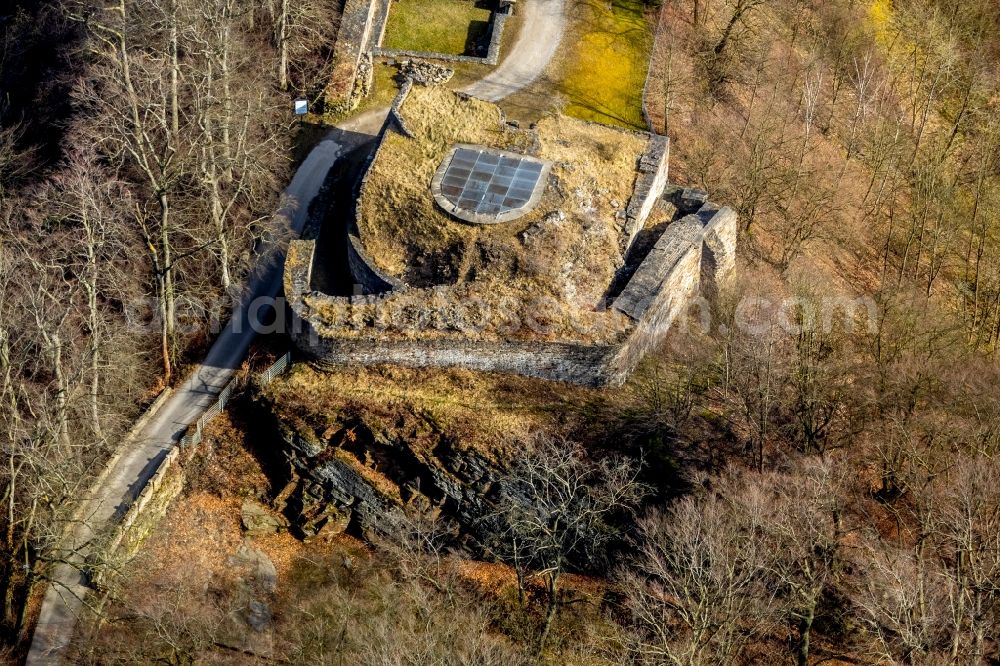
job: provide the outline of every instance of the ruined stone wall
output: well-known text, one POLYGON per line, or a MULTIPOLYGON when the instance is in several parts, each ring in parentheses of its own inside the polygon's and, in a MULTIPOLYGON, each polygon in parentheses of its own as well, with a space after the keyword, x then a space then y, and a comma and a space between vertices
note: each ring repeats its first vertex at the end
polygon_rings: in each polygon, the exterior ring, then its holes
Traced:
POLYGON ((625 232, 623 236, 623 254, 627 254, 637 234, 643 227, 655 203, 663 194, 667 182, 670 144, 668 137, 650 133, 646 150, 639 162, 638 173, 632 196, 626 209, 625 232))
MULTIPOLYGON (((460 367, 483 371, 506 372, 589 385, 600 385, 608 382, 604 375, 607 361, 617 350, 615 346, 535 341, 497 341, 466 338, 386 340, 376 336, 338 335, 318 324, 302 298, 309 290, 309 278, 315 246, 315 241, 297 240, 291 242, 287 254, 284 278, 285 293, 291 314, 291 335, 297 347, 306 353, 321 366, 395 364, 412 367, 460 367)), ((315 296, 336 301, 345 297, 315 296)))
MULTIPOLYGON (((330 113, 342 113, 352 110, 357 104, 361 96, 359 73, 359 66, 364 55, 370 53, 373 34, 373 24, 387 6, 391 0, 346 0, 336 41, 333 58, 334 63, 330 81, 325 93, 326 111, 330 113)), ((366 75, 370 76, 370 61, 366 75)))
POLYGON ((413 58, 427 60, 436 60, 448 62, 466 62, 494 66, 499 63, 502 38, 506 21, 509 15, 506 11, 493 11, 490 20, 490 40, 485 57, 447 54, 432 52, 381 48, 388 10, 382 24, 376 47, 371 50, 375 56, 391 58, 413 58))
MULTIPOLYGON (((701 280, 706 286, 706 297, 713 297, 717 289, 727 283, 735 272, 738 223, 736 212, 726 206, 714 214, 705 229, 701 280)), ((699 213, 703 215, 713 208, 710 203, 699 213)))
POLYGON ((368 165, 362 178, 358 181, 355 191, 355 204, 354 217, 348 225, 347 238, 347 256, 349 269, 357 289, 363 294, 376 294, 406 287, 400 280, 381 271, 369 257, 360 238, 358 222, 362 213, 362 200, 371 172, 370 168, 377 158, 383 147, 387 134, 394 129, 406 135, 408 131, 399 109, 411 90, 413 82, 406 80, 390 107, 389 112, 377 137, 373 148, 368 158, 368 165))
POLYGON ((612 307, 629 315, 636 321, 636 326, 608 364, 608 374, 614 383, 623 382, 645 355, 656 348, 662 341, 680 313, 696 298, 701 285, 702 231, 700 223, 689 216, 670 225, 640 266, 622 294, 612 303, 612 307))
MULTIPOLYGON (((733 269, 737 217, 730 208, 718 209, 711 204, 669 226, 611 307, 633 318, 636 324, 621 343, 614 345, 594 345, 528 340, 482 340, 457 336, 447 338, 386 340, 373 331, 371 335, 341 334, 317 324, 302 297, 309 289, 309 278, 315 245, 313 241, 292 241, 286 261, 285 280, 286 295, 292 314, 292 336, 295 344, 321 366, 394 364, 412 367, 460 367, 481 371, 504 372, 587 385, 621 385, 643 357, 661 342, 678 316, 704 290, 703 275, 715 281, 728 279, 733 269), (708 244, 714 247, 711 265, 705 261, 708 244)), ((334 301, 344 297, 323 296, 334 301)))
MULTIPOLYGON (((679 314, 701 293, 710 297, 735 269, 737 217, 731 209, 699 202, 686 209, 698 211, 669 225, 610 307, 633 319, 633 327, 617 345, 523 340, 483 340, 459 334, 429 338, 388 339, 375 329, 366 335, 364 331, 340 330, 316 318, 302 298, 308 292, 314 300, 346 298, 313 293, 310 285, 315 243, 310 240, 293 241, 289 248, 284 277, 285 294, 292 314, 292 339, 320 366, 394 364, 415 367, 460 367, 482 371, 506 372, 587 385, 618 385, 624 382, 643 356, 659 344, 679 314)), ((666 187, 669 156, 669 138, 650 134, 646 150, 640 161, 635 186, 626 214, 624 242, 627 251, 666 187)), ((401 281, 380 271, 366 254, 356 223, 370 170, 358 181, 355 216, 348 228, 347 260, 360 297, 377 298, 379 294, 409 288, 401 281)), ((385 136, 391 131, 408 132, 398 110, 413 84, 407 81, 391 108, 369 159, 369 167, 383 148, 385 136)), ((428 299, 428 313, 433 309, 428 299)))
POLYGON ((405 288, 404 284, 397 279, 382 272, 375 266, 366 253, 360 240, 356 233, 348 233, 347 244, 347 256, 349 269, 355 285, 355 289, 362 294, 377 294, 399 289, 405 288))
POLYGON ((585 385, 602 385, 608 383, 605 373, 606 361, 615 348, 607 346, 531 341, 495 341, 454 338, 448 339, 381 340, 373 337, 365 338, 316 336, 310 340, 296 339, 296 343, 313 357, 320 366, 395 364, 408 367, 459 367, 479 371, 512 373, 585 385))

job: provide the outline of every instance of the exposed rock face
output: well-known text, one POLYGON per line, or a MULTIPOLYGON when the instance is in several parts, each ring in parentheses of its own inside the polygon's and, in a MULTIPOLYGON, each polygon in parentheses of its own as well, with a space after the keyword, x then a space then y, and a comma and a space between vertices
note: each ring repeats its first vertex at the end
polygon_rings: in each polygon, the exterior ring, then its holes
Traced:
POLYGON ((361 536, 370 537, 385 531, 392 522, 392 515, 399 507, 410 507, 454 519, 469 546, 483 539, 489 530, 486 520, 493 510, 493 503, 503 482, 504 463, 492 460, 476 450, 460 448, 448 434, 435 429, 433 422, 412 423, 414 438, 404 438, 377 432, 363 421, 353 419, 317 434, 305 423, 278 420, 277 426, 296 484, 287 501, 287 507, 297 527, 307 538, 348 529, 361 536))
POLYGON ((271 534, 287 527, 287 522, 282 518, 273 514, 260 504, 252 501, 245 501, 241 509, 241 519, 244 530, 249 536, 271 534))
POLYGON ((273 619, 273 614, 268 604, 255 600, 251 600, 248 605, 246 613, 246 621, 256 632, 262 632, 270 627, 273 619))
POLYGON ((250 580, 264 592, 273 594, 277 589, 277 571, 273 562, 265 552, 257 548, 249 540, 244 540, 234 556, 230 559, 233 564, 250 567, 250 580))
MULTIPOLYGON (((244 653, 270 658, 274 647, 273 614, 270 604, 277 589, 278 580, 276 567, 270 557, 263 551, 255 546, 248 536, 228 561, 229 565, 240 568, 242 573, 238 589, 241 603, 229 613, 227 620, 219 629, 220 633, 217 639, 220 644, 244 653)), ((251 515, 258 516, 263 507, 253 502, 244 504, 244 509, 251 507, 251 515)))

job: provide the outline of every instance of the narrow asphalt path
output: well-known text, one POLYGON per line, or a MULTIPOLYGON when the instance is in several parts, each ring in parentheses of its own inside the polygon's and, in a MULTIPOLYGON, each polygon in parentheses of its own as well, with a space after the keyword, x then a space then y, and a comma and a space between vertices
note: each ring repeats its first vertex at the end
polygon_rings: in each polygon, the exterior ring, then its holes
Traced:
MULTIPOLYGON (((309 205, 321 189, 329 171, 338 158, 371 141, 383 124, 388 109, 376 109, 350 119, 329 133, 311 152, 299 167, 286 190, 279 215, 285 219, 286 238, 274 244, 269 253, 262 257, 250 278, 242 303, 201 364, 159 409, 124 453, 118 458, 98 494, 83 501, 82 520, 70 533, 60 558, 66 562, 52 569, 26 663, 30 666, 59 665, 73 637, 75 625, 89 589, 80 570, 94 536, 116 522, 152 476, 169 450, 176 445, 188 424, 197 420, 217 399, 220 392, 243 361, 256 331, 248 324, 252 312, 278 295, 287 240, 298 236, 308 216, 309 205)), ((556 51, 563 32, 563 0, 528 0, 518 7, 524 25, 510 55, 484 79, 467 87, 463 92, 488 101, 497 101, 530 84, 543 72, 556 51)))
MULTIPOLYGON (((60 564, 52 571, 27 659, 29 665, 58 664, 73 635, 74 626, 88 588, 79 567, 86 557, 90 542, 98 532, 120 519, 128 505, 139 493, 167 453, 177 442, 188 424, 198 419, 216 400, 220 392, 244 359, 255 332, 248 324, 250 311, 271 301, 280 289, 280 271, 287 242, 279 242, 261 261, 248 282, 247 294, 234 316, 220 334, 203 362, 160 408, 117 461, 97 495, 85 500, 81 521, 69 535, 63 556, 69 563, 60 564)), ((285 201, 279 213, 290 237, 299 234, 306 220, 309 204, 319 191, 330 168, 338 157, 358 142, 358 135, 335 129, 314 148, 296 172, 284 195, 285 201)))

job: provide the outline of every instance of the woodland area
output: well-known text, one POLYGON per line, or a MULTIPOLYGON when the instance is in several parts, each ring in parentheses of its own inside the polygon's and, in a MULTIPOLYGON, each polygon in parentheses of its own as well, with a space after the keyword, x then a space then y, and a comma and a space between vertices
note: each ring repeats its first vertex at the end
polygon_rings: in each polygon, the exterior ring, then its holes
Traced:
POLYGON ((335 3, 312 0, 19 0, 5 4, 0 17, 0 293, 0 415, 4 537, 0 559, 3 606, 0 628, 4 641, 12 644, 26 628, 21 615, 24 596, 44 564, 52 541, 74 509, 75 502, 148 397, 177 376, 188 358, 201 351, 238 294, 254 248, 266 235, 291 165, 290 99, 297 94, 314 94, 323 88, 338 17, 335 3))
POLYGON ((783 616, 788 647, 798 664, 808 663, 818 634, 825 643, 822 654, 873 663, 995 663, 1000 622, 1000 464, 1000 373, 996 359, 1000 326, 1000 130, 997 113, 1000 102, 1000 7, 996 3, 893 0, 806 2, 775 0, 665 2, 649 88, 653 117, 673 137, 672 176, 703 187, 736 207, 742 220, 745 273, 703 344, 682 343, 698 358, 662 394, 666 406, 684 396, 684 422, 669 421, 681 448, 700 441, 706 425, 696 412, 712 404, 724 418, 710 427, 725 429, 746 451, 708 471, 706 490, 682 499, 644 528, 658 537, 643 550, 642 578, 655 584, 644 594, 664 615, 637 615, 649 650, 672 663, 716 663, 733 659, 749 635, 783 616), (841 295, 862 299, 853 316, 836 325, 830 302, 841 295), (753 541, 757 534, 777 539, 769 549, 753 541), (737 553, 723 570, 715 553, 737 553), (667 620, 668 630, 652 628, 652 619, 667 620))
MULTIPOLYGON (((672 181, 705 188, 742 218, 740 277, 709 313, 696 312, 623 389, 606 392, 515 384, 517 400, 538 402, 545 425, 476 407, 449 430, 424 405, 406 406, 426 383, 439 390, 446 380, 435 374, 359 378, 359 382, 409 394, 388 404, 419 416, 422 430, 463 441, 485 426, 519 453, 501 481, 501 509, 489 517, 495 537, 466 550, 445 518, 405 512, 384 533, 294 560, 286 579, 291 597, 275 603, 276 647, 290 663, 369 664, 991 664, 1000 661, 1000 85, 1000 4, 968 0, 665 0, 646 93, 653 123, 672 138, 672 181), (491 571, 489 585, 467 570, 473 564, 491 571)), ((0 187, 4 225, 0 254, 0 410, 4 420, 4 637, 16 642, 24 590, 80 486, 149 391, 207 339, 210 313, 188 316, 185 304, 224 295, 244 274, 288 164, 282 90, 313 91, 321 79, 330 37, 320 3, 186 0, 98 5, 63 1, 28 3, 5 20, 4 95, 0 187), (137 333, 128 304, 145 299, 164 323, 137 333)), ((224 663, 256 663, 259 657, 217 651, 225 617, 246 602, 237 586, 216 590, 180 579, 164 589, 163 604, 144 605, 147 589, 120 589, 105 629, 77 648, 84 663, 190 663, 210 653, 224 663)), ((255 428, 238 423, 206 461, 196 461, 186 502, 231 500, 233 489, 266 500, 276 495, 243 445, 255 428)), ((409 417, 390 412, 378 417, 410 426, 409 417)), ((455 379, 464 396, 481 380, 455 379)), ((377 408, 356 399, 359 414, 377 408)))

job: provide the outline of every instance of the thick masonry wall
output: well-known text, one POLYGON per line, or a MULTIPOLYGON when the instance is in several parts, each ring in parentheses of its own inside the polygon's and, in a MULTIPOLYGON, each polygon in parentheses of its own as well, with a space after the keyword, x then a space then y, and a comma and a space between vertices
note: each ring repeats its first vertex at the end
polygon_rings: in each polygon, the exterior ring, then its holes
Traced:
MULTIPOLYGON (((680 313, 708 286, 703 284, 703 275, 715 281, 727 280, 734 266, 728 258, 735 249, 736 215, 730 208, 718 209, 709 203, 701 211, 670 225, 612 307, 634 318, 635 326, 618 345, 594 345, 540 341, 486 341, 467 338, 384 340, 371 336, 341 335, 316 328, 302 297, 309 289, 309 277, 315 245, 314 241, 292 241, 285 268, 285 292, 292 314, 292 339, 321 366, 394 364, 415 367, 460 367, 483 371, 505 372, 594 386, 622 384, 643 357, 660 343, 680 313), (708 239, 717 247, 715 255, 723 259, 705 267, 708 239)), ((332 301, 343 297, 324 296, 332 301)))
POLYGON ((699 241, 704 232, 700 219, 694 215, 689 215, 669 225, 637 269, 621 293, 614 301, 612 307, 637 321, 642 319, 653 304, 665 280, 694 249, 700 250, 699 241))
POLYGON ((398 111, 412 88, 412 81, 406 80, 390 107, 389 112, 378 135, 373 148, 368 158, 368 167, 357 185, 355 193, 355 215, 349 224, 347 236, 347 252, 348 266, 356 287, 363 294, 377 294, 396 289, 402 289, 406 286, 398 279, 379 270, 367 254, 360 238, 358 222, 362 214, 361 202, 371 172, 370 168, 377 158, 383 147, 386 135, 394 127, 403 133, 408 134, 404 121, 398 111))
MULTIPOLYGON (((690 239, 690 229, 678 229, 679 242, 673 247, 674 252, 661 260, 670 266, 661 281, 646 296, 635 327, 614 358, 609 359, 607 374, 613 378, 612 384, 622 383, 634 369, 644 356, 659 345, 680 313, 697 297, 700 284, 702 245, 697 239, 690 239)), ((612 305, 618 309, 617 299, 612 305)))
POLYGON ((706 224, 704 239, 704 249, 705 257, 703 261, 702 280, 712 285, 720 286, 726 283, 735 271, 735 250, 737 245, 738 223, 736 212, 732 208, 725 207, 717 211, 712 204, 707 204, 698 214, 704 218, 708 214, 713 215, 706 224))
POLYGON ((670 142, 668 137, 650 133, 647 147, 638 165, 638 174, 632 196, 626 208, 626 220, 623 241, 623 254, 627 253, 638 232, 642 229, 656 201, 663 195, 668 176, 670 142))
POLYGON ((375 267, 364 250, 361 242, 356 233, 348 233, 347 254, 349 269, 356 288, 363 294, 378 294, 397 289, 402 289, 406 286, 399 280, 380 271, 375 267))
POLYGON ((305 347, 321 366, 393 364, 410 367, 460 367, 480 371, 505 372, 588 385, 602 385, 609 382, 604 375, 606 360, 615 348, 608 346, 531 342, 456 340, 412 340, 387 342, 375 339, 316 338, 305 347))
POLYGON ((329 86, 326 91, 326 111, 336 113, 346 112, 352 109, 358 101, 355 92, 357 85, 359 64, 364 54, 370 51, 369 45, 371 41, 374 19, 382 14, 383 4, 388 5, 390 0, 346 0, 342 15, 333 57, 334 63, 329 86))

